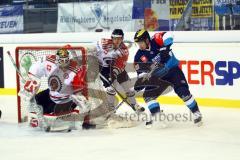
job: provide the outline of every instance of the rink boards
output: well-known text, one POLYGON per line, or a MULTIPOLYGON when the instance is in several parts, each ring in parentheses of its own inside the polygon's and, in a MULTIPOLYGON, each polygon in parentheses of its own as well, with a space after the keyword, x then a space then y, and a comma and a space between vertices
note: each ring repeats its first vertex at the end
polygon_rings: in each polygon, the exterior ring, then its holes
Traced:
MULTIPOLYGON (((234 107, 240 108, 240 95, 239 97, 240 84, 239 80, 240 76, 240 31, 233 31, 223 32, 219 31, 217 32, 173 32, 175 41, 175 43, 172 48, 175 55, 180 61, 180 66, 184 72, 187 79, 190 85, 190 89, 192 93, 197 99, 199 104, 203 106, 211 106, 234 107)), ((89 45, 94 46, 96 42, 103 37, 110 37, 110 33, 52 33, 50 34, 38 34, 16 35, 1 35, 1 43, 3 48, 4 88, 0 89, 0 95, 16 95, 16 74, 15 70, 5 52, 9 51, 13 54, 17 46, 52 46, 70 44, 74 46, 82 46, 89 45)), ((136 44, 132 43, 133 39, 134 33, 125 33, 125 40, 132 45, 129 50, 130 54, 128 67, 128 71, 132 79, 136 78, 136 74, 132 68, 132 64, 134 56, 138 48, 136 44)), ((183 104, 179 98, 175 96, 174 91, 158 99, 163 104, 183 104)), ((138 101, 143 101, 142 97, 138 97, 138 101)))

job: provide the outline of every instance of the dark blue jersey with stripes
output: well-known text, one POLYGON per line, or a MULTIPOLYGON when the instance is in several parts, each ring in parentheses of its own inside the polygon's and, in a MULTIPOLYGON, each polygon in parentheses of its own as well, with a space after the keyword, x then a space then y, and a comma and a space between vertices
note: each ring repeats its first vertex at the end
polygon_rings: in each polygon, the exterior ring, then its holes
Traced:
POLYGON ((156 43, 152 38, 150 41, 150 47, 147 49, 143 50, 139 49, 135 55, 134 60, 134 62, 135 68, 138 74, 142 73, 143 72, 149 72, 150 70, 150 66, 153 62, 153 59, 160 53, 161 63, 164 64, 168 61, 170 57, 169 52, 171 51, 170 46, 163 46, 161 47, 158 45, 156 43))

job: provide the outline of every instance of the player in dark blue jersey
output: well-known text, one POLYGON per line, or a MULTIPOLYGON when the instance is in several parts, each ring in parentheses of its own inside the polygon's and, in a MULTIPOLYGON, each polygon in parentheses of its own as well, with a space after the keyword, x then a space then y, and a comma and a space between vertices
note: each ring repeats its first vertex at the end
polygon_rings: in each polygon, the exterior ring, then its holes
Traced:
POLYGON ((189 87, 183 72, 179 67, 179 61, 175 57, 172 51, 171 46, 173 43, 173 37, 170 32, 162 32, 156 33, 151 39, 149 34, 146 30, 142 29, 137 31, 134 37, 134 41, 138 43, 139 49, 136 54, 134 60, 135 68, 138 74, 138 79, 135 85, 135 90, 141 90, 145 88, 143 96, 145 101, 148 105, 148 107, 153 116, 160 112, 160 104, 155 100, 158 96, 162 95, 162 93, 166 88, 168 84, 172 86, 176 94, 183 100, 194 116, 194 123, 201 125, 202 123, 202 116, 199 110, 198 104, 190 92, 189 87))

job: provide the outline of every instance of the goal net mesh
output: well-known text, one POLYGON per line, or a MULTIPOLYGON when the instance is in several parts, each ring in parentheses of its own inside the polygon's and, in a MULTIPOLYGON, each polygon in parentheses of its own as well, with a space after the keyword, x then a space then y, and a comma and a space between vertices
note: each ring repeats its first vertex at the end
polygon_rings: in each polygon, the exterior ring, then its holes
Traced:
MULTIPOLYGON (((70 58, 74 58, 74 56, 79 58, 80 65, 84 65, 87 66, 87 82, 89 91, 88 96, 89 94, 89 100, 92 106, 92 110, 96 110, 96 107, 103 102, 106 98, 105 92, 103 90, 102 84, 98 75, 99 71, 98 70, 98 62, 95 56, 95 51, 94 47, 69 47, 68 51, 75 54, 70 54, 70 58)), ((28 73, 29 67, 38 61, 43 62, 46 58, 46 56, 51 55, 55 55, 58 49, 63 47, 61 46, 53 46, 49 47, 39 46, 33 46, 29 47, 17 47, 16 52, 16 64, 20 71, 22 75, 22 77, 17 74, 17 92, 23 89, 25 81, 28 77, 28 73)), ((29 102, 22 98, 23 97, 18 96, 18 121, 19 123, 27 121, 28 109, 29 102)), ((42 77, 41 82, 40 91, 48 88, 48 81, 47 77, 42 77)), ((110 111, 105 110, 104 113, 108 112, 110 111)), ((101 116, 101 113, 96 114, 101 116)))

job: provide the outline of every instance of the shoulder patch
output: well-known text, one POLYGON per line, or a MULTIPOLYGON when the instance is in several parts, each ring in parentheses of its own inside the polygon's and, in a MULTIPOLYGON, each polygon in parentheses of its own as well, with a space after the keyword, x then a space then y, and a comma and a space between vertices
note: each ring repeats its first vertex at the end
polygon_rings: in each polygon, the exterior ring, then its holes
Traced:
POLYGON ((46 57, 46 61, 53 62, 51 63, 56 63, 56 55, 49 55, 46 57))
POLYGON ((142 62, 146 63, 148 60, 146 56, 144 55, 143 54, 140 58, 142 62))

